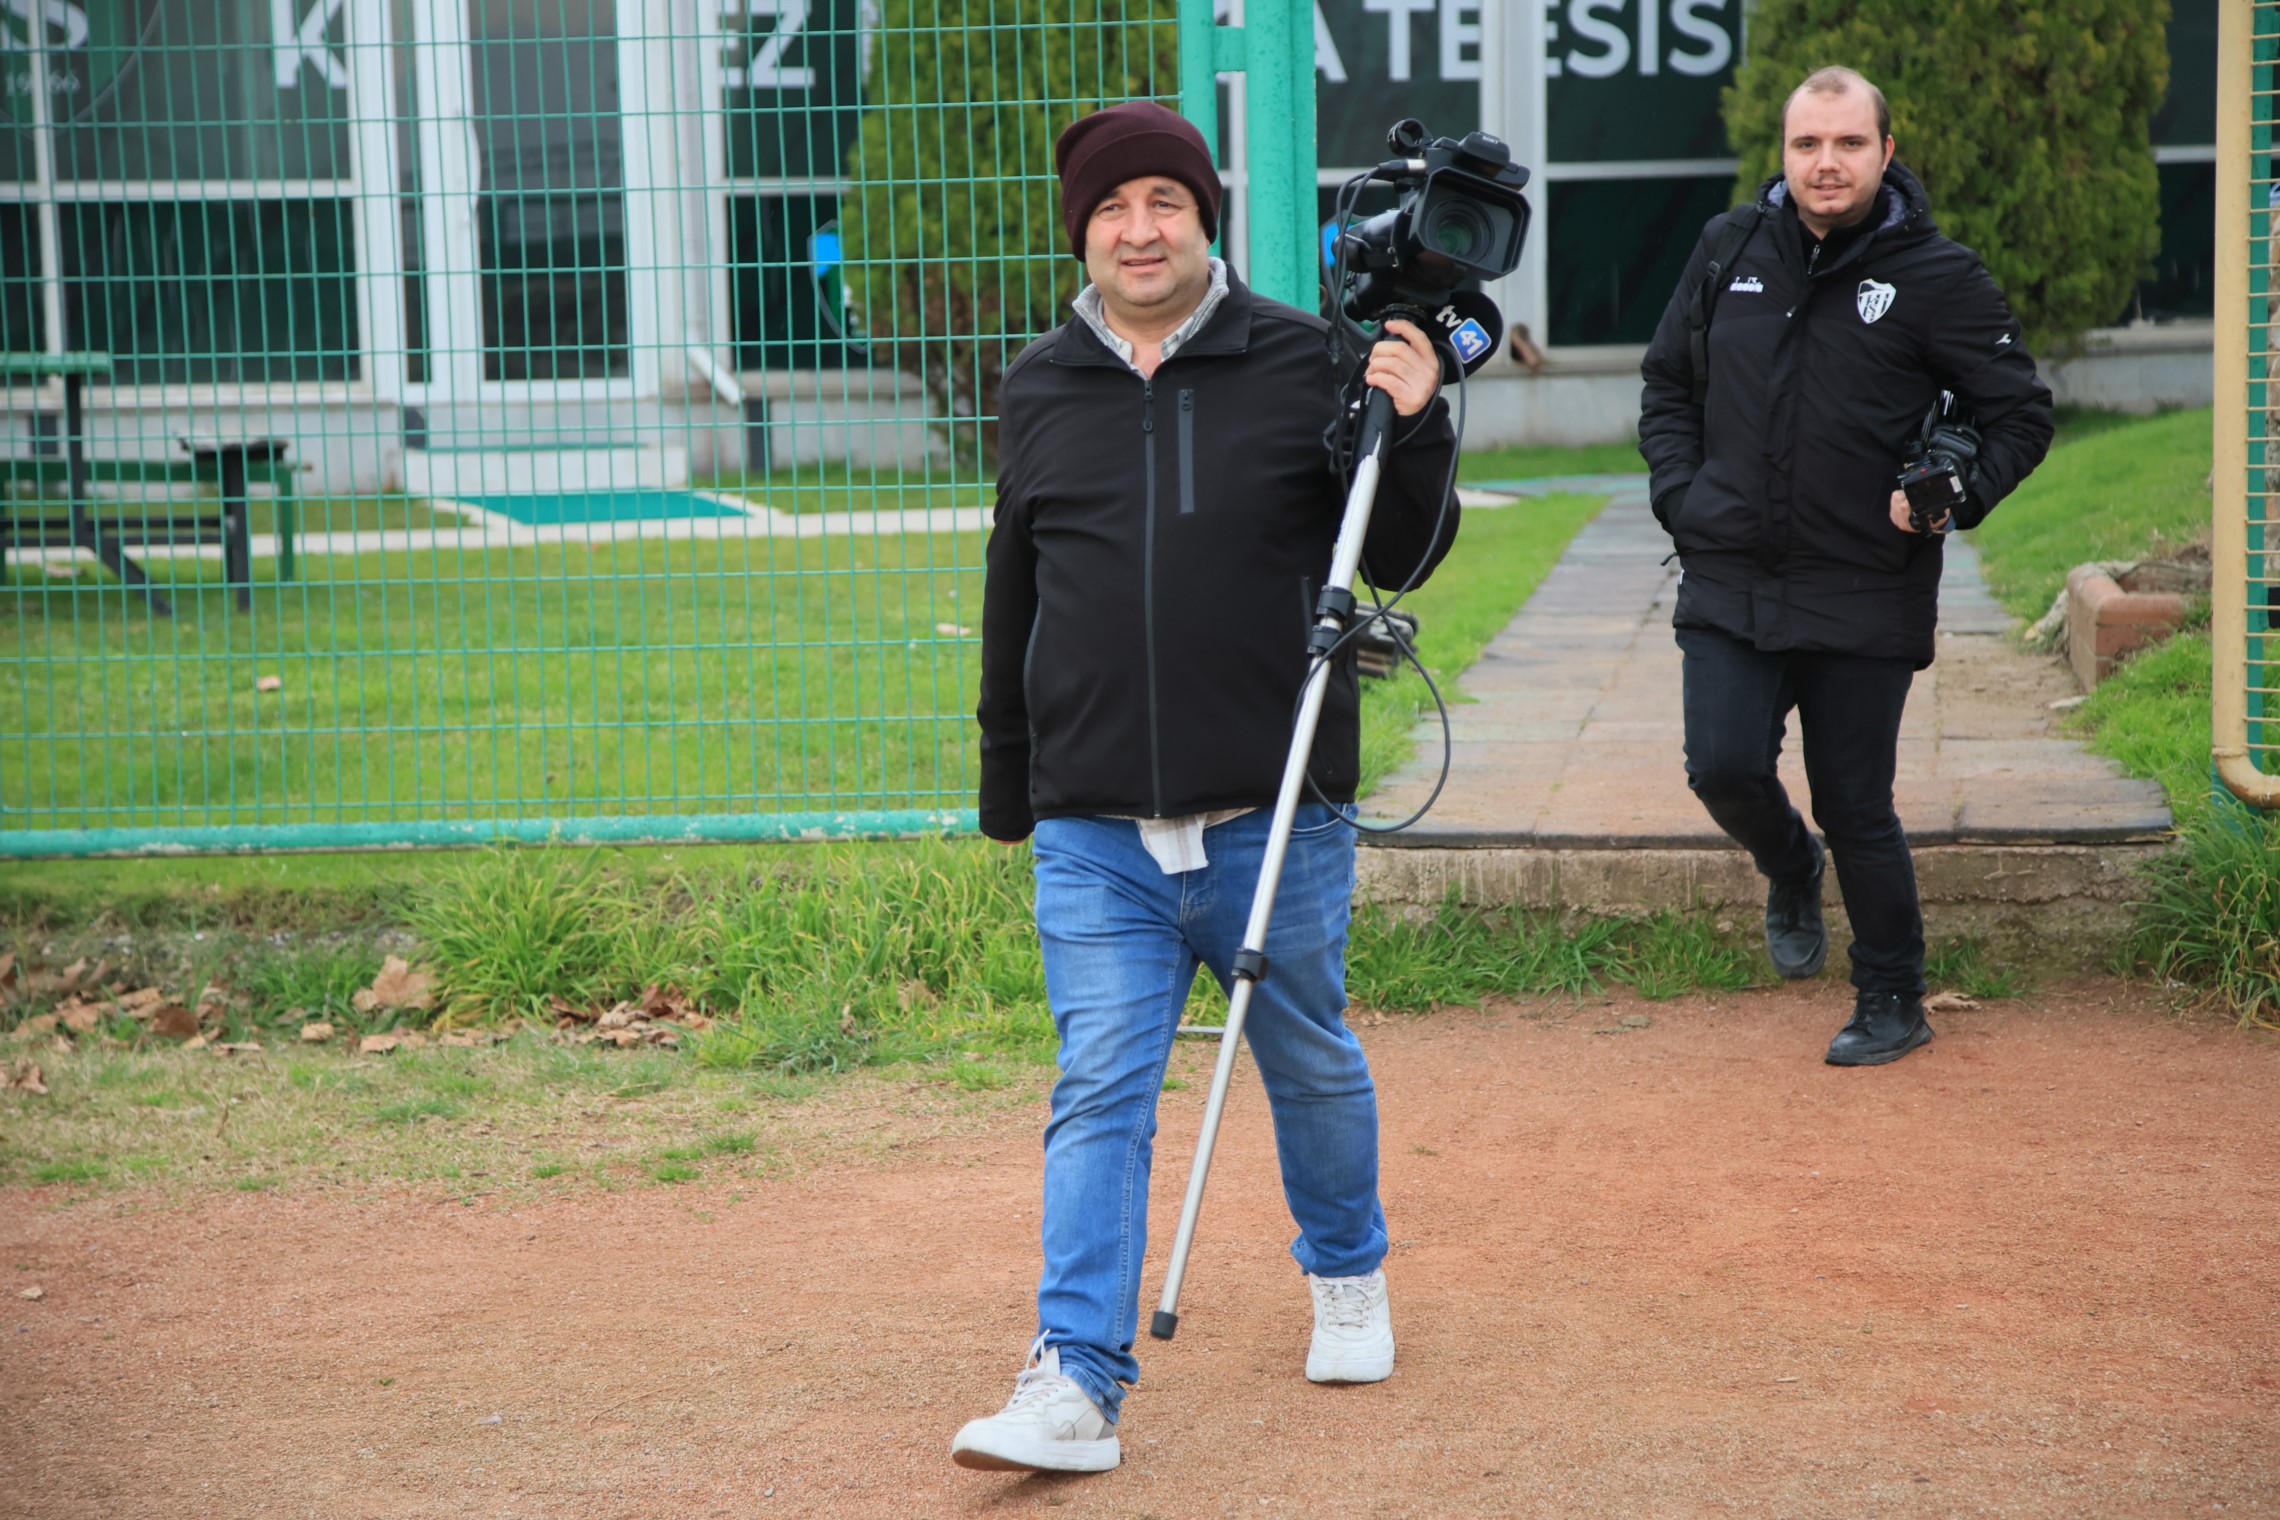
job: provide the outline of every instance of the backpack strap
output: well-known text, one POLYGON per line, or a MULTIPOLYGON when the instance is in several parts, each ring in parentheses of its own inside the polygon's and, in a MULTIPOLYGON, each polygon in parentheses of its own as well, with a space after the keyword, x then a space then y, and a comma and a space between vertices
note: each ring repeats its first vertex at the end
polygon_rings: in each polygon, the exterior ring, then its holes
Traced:
POLYGON ((1688 309, 1687 320, 1693 403, 1700 407, 1707 395, 1707 333, 1718 294, 1738 258, 1759 227, 1764 215, 1762 207, 1753 202, 1745 209, 1747 213, 1728 225, 1714 248, 1702 283, 1693 293, 1688 309))

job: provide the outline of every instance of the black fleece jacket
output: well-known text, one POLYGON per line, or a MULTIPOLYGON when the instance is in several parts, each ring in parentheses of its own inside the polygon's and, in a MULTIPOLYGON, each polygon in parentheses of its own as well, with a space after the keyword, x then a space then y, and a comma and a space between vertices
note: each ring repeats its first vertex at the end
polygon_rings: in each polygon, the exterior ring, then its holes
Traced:
MULTIPOLYGON (((1322 439, 1339 403, 1319 317, 1255 295, 1231 276, 1227 295, 1201 330, 1145 382, 1077 318, 1034 342, 1008 368, 1001 391, 997 502, 987 558, 980 695, 980 828, 993 839, 1021 840, 1039 817, 1097 814, 1167 817, 1273 803, 1307 666, 1305 643, 1313 601, 1326 576, 1345 498, 1322 439)), ((1423 578, 1448 550, 1459 520, 1453 494, 1441 513, 1454 443, 1444 402, 1398 425, 1365 543, 1364 568, 1384 588, 1423 578)), ((1350 654, 1334 670, 1311 756, 1312 774, 1331 801, 1351 800, 1359 773, 1357 678, 1350 654)))
POLYGON ((1932 662, 1942 548, 1939 536, 1903 533, 1888 518, 1896 476, 1938 391, 1953 390, 1976 415, 1984 446, 1959 525, 1974 526, 2042 460, 2052 435, 2051 402, 2001 293, 1974 252, 1938 234, 1920 183, 1895 161, 1867 223, 1819 243, 1803 232, 1781 177, 1767 181, 1755 206, 1727 212, 1707 225, 1644 360, 1640 450, 1650 465, 1653 508, 1679 549, 1684 569, 1674 623, 1720 631, 1764 649, 1839 652, 1932 662), (1759 227, 1721 280, 1708 332, 1706 401, 1695 404, 1686 312, 1726 225, 1756 215, 1759 227))

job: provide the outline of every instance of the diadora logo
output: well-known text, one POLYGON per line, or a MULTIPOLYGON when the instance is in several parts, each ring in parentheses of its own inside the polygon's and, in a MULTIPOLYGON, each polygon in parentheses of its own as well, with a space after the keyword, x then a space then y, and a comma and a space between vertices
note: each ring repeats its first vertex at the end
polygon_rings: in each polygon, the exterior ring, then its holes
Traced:
POLYGON ((1762 293, 1764 289, 1762 280, 1757 276, 1738 277, 1728 286, 1729 292, 1744 293, 1762 293))

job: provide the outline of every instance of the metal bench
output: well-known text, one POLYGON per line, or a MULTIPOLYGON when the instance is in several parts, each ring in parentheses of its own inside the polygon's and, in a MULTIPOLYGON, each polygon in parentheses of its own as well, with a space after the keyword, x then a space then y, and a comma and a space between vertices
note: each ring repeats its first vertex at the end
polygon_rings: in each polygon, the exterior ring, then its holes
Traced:
POLYGON ((10 549, 82 547, 144 597, 155 614, 172 615, 171 603, 124 548, 128 545, 219 544, 223 550, 225 583, 234 589, 240 610, 251 610, 249 485, 264 480, 276 492, 278 579, 293 579, 296 503, 286 442, 278 439, 192 436, 177 439, 187 459, 87 459, 83 391, 86 379, 109 377, 112 361, 103 353, 0 354, 0 381, 61 379, 64 403, 62 456, 0 458, 0 488, 63 486, 68 516, 27 516, 12 510, 0 516, 0 565, 10 549), (95 482, 208 485, 217 489, 218 505, 204 510, 121 510, 99 515, 90 488, 95 482))

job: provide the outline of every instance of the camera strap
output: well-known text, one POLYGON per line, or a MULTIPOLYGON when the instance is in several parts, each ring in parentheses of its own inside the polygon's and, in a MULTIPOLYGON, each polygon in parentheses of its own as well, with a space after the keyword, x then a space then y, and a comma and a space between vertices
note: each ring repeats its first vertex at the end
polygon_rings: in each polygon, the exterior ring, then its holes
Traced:
POLYGON ((1693 404, 1700 406, 1706 399, 1708 383, 1707 358, 1707 333, 1718 294, 1732 268, 1764 219, 1763 206, 1752 202, 1745 215, 1727 227, 1714 248, 1702 283, 1692 294, 1687 320, 1693 404))

